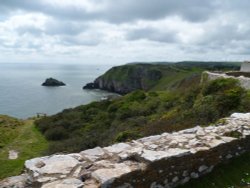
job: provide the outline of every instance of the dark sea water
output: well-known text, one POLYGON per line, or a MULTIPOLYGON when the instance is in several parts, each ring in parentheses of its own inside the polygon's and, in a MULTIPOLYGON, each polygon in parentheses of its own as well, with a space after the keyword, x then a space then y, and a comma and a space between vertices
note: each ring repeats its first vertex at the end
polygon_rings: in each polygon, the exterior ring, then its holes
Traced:
POLYGON ((95 101, 101 100, 101 98, 112 94, 107 92, 95 90, 90 91, 82 90, 83 85, 94 80, 98 76, 102 74, 113 66, 111 65, 96 65, 62 64, 24 64, 20 63, 16 64, 11 63, 0 63, 0 114, 4 114, 20 118, 25 118, 33 116, 37 113, 45 113, 50 115, 61 111, 66 108, 74 107, 82 104, 86 104, 95 101), (49 77, 52 77, 64 82, 67 85, 63 87, 44 87, 40 85, 49 77))

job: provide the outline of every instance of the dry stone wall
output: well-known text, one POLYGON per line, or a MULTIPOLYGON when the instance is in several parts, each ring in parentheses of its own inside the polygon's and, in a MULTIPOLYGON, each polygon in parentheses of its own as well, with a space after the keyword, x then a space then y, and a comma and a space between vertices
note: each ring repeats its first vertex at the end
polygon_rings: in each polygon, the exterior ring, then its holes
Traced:
POLYGON ((187 182, 193 178, 198 178, 212 171, 217 164, 230 160, 232 158, 250 150, 250 113, 242 114, 236 113, 222 120, 215 125, 207 127, 196 127, 172 133, 165 133, 136 140, 126 143, 121 143, 102 148, 98 147, 77 153, 61 155, 55 155, 32 159, 25 162, 25 173, 19 176, 8 178, 0 182, 0 187, 14 187, 18 188, 29 187, 56 188, 94 188, 98 187, 107 188, 111 187, 124 188, 167 188, 174 187, 187 182))

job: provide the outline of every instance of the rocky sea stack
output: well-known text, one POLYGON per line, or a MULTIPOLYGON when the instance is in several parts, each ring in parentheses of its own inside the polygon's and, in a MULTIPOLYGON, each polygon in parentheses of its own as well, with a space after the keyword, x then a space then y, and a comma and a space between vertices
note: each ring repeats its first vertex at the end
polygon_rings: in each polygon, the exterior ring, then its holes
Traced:
POLYGON ((41 85, 44 86, 54 86, 52 87, 59 86, 65 86, 66 84, 53 78, 47 78, 43 84, 41 85))

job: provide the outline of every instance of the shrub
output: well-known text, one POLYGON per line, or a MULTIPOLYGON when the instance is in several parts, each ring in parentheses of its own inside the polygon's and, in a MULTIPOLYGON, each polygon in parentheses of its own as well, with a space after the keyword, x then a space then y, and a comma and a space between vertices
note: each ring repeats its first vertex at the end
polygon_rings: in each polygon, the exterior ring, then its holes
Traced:
POLYGON ((208 82, 203 88, 202 93, 204 96, 212 94, 215 94, 219 92, 219 93, 223 93, 225 90, 236 87, 239 87, 239 81, 235 79, 231 78, 221 78, 208 82))
POLYGON ((145 92, 141 90, 136 90, 138 91, 135 91, 128 95, 128 101, 140 101, 145 99, 146 97, 146 96, 145 92))
POLYGON ((55 127, 47 130, 44 135, 45 135, 45 137, 49 140, 55 141, 56 140, 61 140, 67 138, 68 138, 69 135, 68 134, 64 127, 58 126, 60 127, 55 127))

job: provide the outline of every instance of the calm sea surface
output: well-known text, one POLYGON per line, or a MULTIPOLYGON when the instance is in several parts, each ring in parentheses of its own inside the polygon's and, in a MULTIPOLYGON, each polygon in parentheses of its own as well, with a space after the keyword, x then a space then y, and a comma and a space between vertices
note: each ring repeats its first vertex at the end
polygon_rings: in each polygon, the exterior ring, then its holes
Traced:
POLYGON ((4 114, 20 118, 25 118, 33 116, 37 113, 45 113, 50 115, 61 111, 66 108, 74 107, 82 104, 86 104, 94 101, 101 100, 101 98, 112 94, 104 91, 90 91, 82 90, 83 85, 94 80, 98 76, 102 74, 113 66, 111 65, 95 65, 51 64, 12 64, 6 64, 0 63, 0 114, 4 114), (52 77, 64 82, 67 85, 63 87, 44 87, 40 85, 49 77, 52 77))

